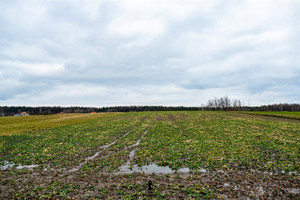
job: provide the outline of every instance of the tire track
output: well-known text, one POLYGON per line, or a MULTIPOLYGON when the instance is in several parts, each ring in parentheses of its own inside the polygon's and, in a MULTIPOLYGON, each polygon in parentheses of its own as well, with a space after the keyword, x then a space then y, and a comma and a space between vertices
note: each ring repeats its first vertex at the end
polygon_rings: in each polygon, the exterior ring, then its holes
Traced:
MULTIPOLYGON (((101 150, 96 152, 95 154, 89 157, 85 158, 84 162, 83 162, 69 170, 67 172, 71 173, 74 172, 78 171, 83 165, 88 163, 88 161, 93 160, 101 154, 102 152, 110 147, 120 140, 125 137, 133 131, 137 126, 136 126, 130 130, 123 135, 109 144, 107 145, 102 146, 101 150)), ((148 131, 150 127, 153 124, 154 120, 154 118, 151 123, 148 127, 147 129, 142 136, 137 142, 135 145, 133 145, 131 146, 139 145, 140 141, 148 131)), ((150 117, 148 116, 141 121, 144 121, 150 117)), ((122 150, 124 150, 128 149, 126 148, 122 150)), ((117 152, 121 151, 121 150, 117 151, 117 152)), ((110 154, 106 155, 109 156, 110 154)), ((130 146, 129 148, 131 148, 130 146)))
POLYGON ((145 136, 148 132, 150 128, 151 128, 153 124, 156 119, 156 115, 155 115, 151 123, 144 132, 142 136, 137 140, 136 144, 133 145, 127 148, 127 149, 130 148, 134 148, 129 154, 128 159, 125 165, 123 165, 118 169, 120 169, 119 172, 115 173, 116 174, 122 174, 122 171, 128 171, 130 169, 130 165, 134 158, 135 154, 136 151, 140 149, 138 147, 140 143, 140 142, 145 136))
POLYGON ((111 143, 107 145, 102 146, 102 149, 94 154, 95 155, 85 158, 85 161, 81 163, 77 166, 73 168, 70 170, 67 171, 70 172, 74 172, 78 171, 81 167, 89 161, 94 159, 100 155, 100 153, 101 153, 108 148, 113 145, 121 139, 125 137, 132 132, 134 128, 132 129, 117 139, 115 140, 111 143))

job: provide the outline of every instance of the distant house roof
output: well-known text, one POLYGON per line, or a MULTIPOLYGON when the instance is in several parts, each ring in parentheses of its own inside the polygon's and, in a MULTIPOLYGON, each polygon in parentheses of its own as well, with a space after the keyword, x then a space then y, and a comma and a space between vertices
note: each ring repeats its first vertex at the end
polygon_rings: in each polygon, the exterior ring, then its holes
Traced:
POLYGON ((26 112, 22 112, 21 114, 20 112, 20 116, 28 116, 30 115, 26 112))

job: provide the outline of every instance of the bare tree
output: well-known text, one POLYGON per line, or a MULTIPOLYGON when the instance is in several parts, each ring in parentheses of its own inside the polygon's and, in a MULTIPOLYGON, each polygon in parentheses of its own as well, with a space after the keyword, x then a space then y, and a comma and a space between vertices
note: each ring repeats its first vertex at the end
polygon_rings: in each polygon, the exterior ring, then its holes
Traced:
POLYGON ((215 110, 240 110, 241 106, 242 106, 241 101, 236 99, 231 100, 228 96, 225 96, 223 97, 211 99, 208 100, 207 107, 211 109, 211 108, 215 108, 215 110))
POLYGON ((226 108, 231 107, 231 101, 228 96, 226 96, 223 98, 224 102, 226 108))

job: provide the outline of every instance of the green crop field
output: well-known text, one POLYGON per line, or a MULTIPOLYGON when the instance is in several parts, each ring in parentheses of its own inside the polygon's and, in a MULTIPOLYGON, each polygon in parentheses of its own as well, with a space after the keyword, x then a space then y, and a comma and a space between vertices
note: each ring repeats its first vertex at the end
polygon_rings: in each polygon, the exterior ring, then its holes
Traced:
POLYGON ((300 199, 300 120, 274 117, 273 115, 289 115, 285 113, 277 113, 258 115, 239 112, 205 112, 201 111, 181 112, 149 112, 59 115, 20 117, 0 117, 0 199, 134 199, 288 199, 300 199))
MULTIPOLYGON (((22 117, 4 117, 0 118, 0 136, 7 135, 14 135, 28 131, 30 132, 48 128, 54 128, 67 125, 80 123, 81 122, 87 121, 109 115, 107 114, 57 114, 55 115, 49 115, 43 116, 39 115, 22 117)), ((111 115, 113 114, 108 114, 111 115)))

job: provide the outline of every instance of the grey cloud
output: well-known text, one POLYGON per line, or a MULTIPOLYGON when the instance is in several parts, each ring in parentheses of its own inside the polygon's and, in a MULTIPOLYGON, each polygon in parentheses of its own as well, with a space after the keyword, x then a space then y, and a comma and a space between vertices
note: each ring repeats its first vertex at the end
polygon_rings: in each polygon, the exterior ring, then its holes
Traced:
POLYGON ((4 12, 0 12, 0 76, 2 81, 0 92, 0 104, 12 104, 67 105, 73 99, 75 104, 101 106, 102 105, 160 104, 167 105, 198 105, 213 97, 227 95, 250 101, 254 104, 282 101, 291 102, 300 101, 298 93, 300 76, 298 63, 300 62, 299 41, 300 27, 298 23, 300 4, 293 0, 287 4, 282 1, 274 2, 270 0, 256 1, 236 1, 188 2, 183 5, 178 2, 169 1, 167 4, 150 1, 144 5, 137 1, 126 2, 117 0, 111 1, 33 1, 11 1, 1 2, 4 12), (29 100, 18 100, 23 97, 29 100), (65 92, 72 88, 72 92, 65 92), (3 84, 8 81, 12 84, 3 84))

